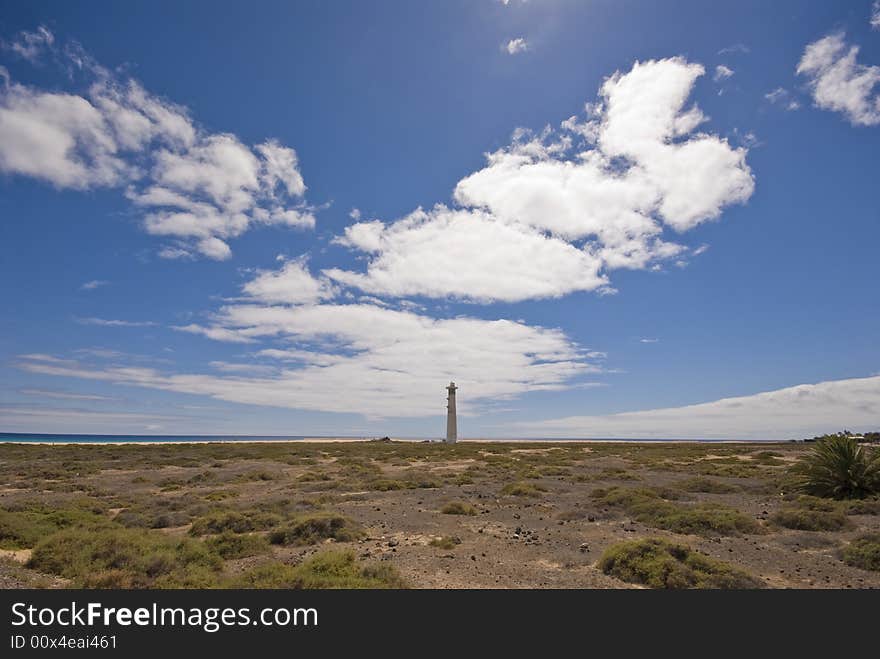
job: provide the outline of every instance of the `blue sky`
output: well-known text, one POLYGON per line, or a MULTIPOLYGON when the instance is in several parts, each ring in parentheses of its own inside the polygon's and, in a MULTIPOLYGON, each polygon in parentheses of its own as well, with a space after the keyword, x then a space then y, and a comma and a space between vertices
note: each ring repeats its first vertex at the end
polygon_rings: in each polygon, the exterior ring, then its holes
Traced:
POLYGON ((462 436, 722 437, 785 438, 880 426, 877 154, 880 149, 880 7, 873 2, 673 3, 472 0, 467 2, 189 3, 4 3, 0 18, 0 273, 0 430, 28 432, 308 434, 440 436, 445 418, 445 383, 458 382, 462 436))

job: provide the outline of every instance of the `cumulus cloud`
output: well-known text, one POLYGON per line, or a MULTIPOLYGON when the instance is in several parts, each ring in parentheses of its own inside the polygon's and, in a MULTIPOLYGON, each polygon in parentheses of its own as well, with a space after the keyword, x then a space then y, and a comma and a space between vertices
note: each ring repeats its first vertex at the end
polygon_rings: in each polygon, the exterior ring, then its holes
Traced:
POLYGON ((529 45, 525 38, 519 37, 508 40, 509 41, 502 45, 502 49, 506 51, 510 55, 514 55, 529 50, 529 45))
MULTIPOLYGON (((194 123, 186 109, 149 93, 135 80, 119 78, 77 51, 64 50, 58 54, 74 60, 91 81, 86 90, 77 93, 40 90, 6 79, 0 91, 0 172, 33 177, 58 187, 83 190, 98 187, 121 187, 129 199, 143 211, 143 225, 149 233, 175 241, 159 252, 163 258, 193 257, 196 253, 219 261, 230 257, 229 241, 256 225, 276 225, 302 229, 314 228, 314 213, 301 201, 306 189, 295 150, 270 139, 250 148, 232 134, 208 132, 194 123)), ((20 41, 41 48, 52 48, 54 40, 47 31, 40 41, 20 41)))
POLYGON ((836 32, 816 41, 807 46, 796 70, 798 75, 806 77, 816 106, 823 109, 842 113, 853 125, 871 126, 880 124, 880 93, 874 88, 880 81, 880 66, 869 66, 858 63, 857 58, 860 48, 855 45, 847 45, 843 32, 836 32))
POLYGON ((272 304, 276 303, 295 304, 314 303, 334 297, 335 291, 331 283, 324 279, 312 276, 307 267, 307 261, 303 258, 289 261, 278 271, 262 271, 253 279, 247 282, 243 287, 243 291, 247 296, 262 302, 272 304))
POLYGON ((724 439, 793 439, 809 437, 846 428, 865 431, 875 429, 880 413, 880 376, 799 385, 768 392, 681 407, 592 416, 577 416, 518 425, 519 432, 550 437, 724 439))
POLYGON ((216 339, 247 342, 272 339, 288 346, 267 349, 257 354, 280 365, 270 374, 221 365, 222 373, 165 374, 155 369, 136 366, 96 366, 68 360, 53 361, 25 355, 19 358, 19 367, 29 372, 95 380, 209 396, 232 402, 287 408, 363 414, 372 417, 408 417, 435 414, 443 408, 443 392, 437 387, 453 378, 468 395, 463 414, 487 401, 509 398, 531 391, 557 390, 568 386, 577 376, 601 370, 588 354, 559 331, 508 320, 487 320, 464 317, 443 319, 366 304, 328 304, 293 306, 268 306, 239 304, 222 307, 202 333, 216 339))
POLYGON ((400 297, 418 295, 440 298, 449 296, 472 301, 514 301, 530 298, 555 297, 578 290, 593 290, 608 282, 598 271, 602 264, 599 257, 564 241, 551 238, 534 228, 513 226, 497 219, 489 213, 477 210, 456 210, 438 206, 428 211, 419 209, 400 221, 388 225, 378 222, 356 224, 348 228, 339 243, 375 256, 365 274, 333 268, 324 271, 332 280, 370 292, 400 297))
POLYGON ((327 269, 328 277, 374 294, 448 296, 481 301, 514 301, 540 297, 556 297, 576 291, 609 291, 607 271, 620 268, 644 269, 670 258, 682 259, 689 248, 663 237, 666 229, 679 234, 720 216, 724 206, 749 200, 755 185, 746 160, 747 148, 732 148, 725 139, 697 130, 707 119, 696 105, 685 107, 695 81, 705 72, 702 66, 677 58, 636 63, 628 73, 616 73, 603 83, 598 103, 588 105, 583 120, 573 117, 564 121, 558 131, 516 131, 511 145, 487 155, 487 166, 459 181, 453 193, 458 209, 439 205, 428 211, 419 210, 395 222, 373 221, 353 223, 337 241, 368 256, 366 273, 327 269))

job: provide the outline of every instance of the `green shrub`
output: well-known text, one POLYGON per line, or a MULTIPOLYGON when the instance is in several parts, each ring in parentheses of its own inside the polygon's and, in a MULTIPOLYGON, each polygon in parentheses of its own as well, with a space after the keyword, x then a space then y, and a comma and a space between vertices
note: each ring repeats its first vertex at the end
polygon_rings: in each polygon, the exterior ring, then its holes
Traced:
POLYGON ((268 529, 279 523, 282 519, 280 515, 261 511, 217 511, 195 519, 189 532, 193 536, 221 533, 225 531, 230 531, 236 533, 244 533, 268 529))
POLYGON ((460 502, 454 501, 456 502, 450 502, 444 505, 441 509, 441 513, 455 515, 466 515, 470 516, 477 515, 477 511, 475 507, 467 503, 460 502))
POLYGON ((80 528, 59 531, 37 544, 27 565, 40 571, 69 578, 78 586, 88 588, 147 588, 172 587, 189 572, 196 570, 203 575, 216 572, 222 564, 221 559, 201 543, 188 539, 174 539, 156 532, 125 528, 85 529, 80 528))
POLYGON ((368 485, 369 489, 377 491, 387 491, 407 489, 408 485, 404 481, 389 479, 377 479, 372 481, 368 485))
POLYGON ((536 497, 541 496, 542 492, 546 492, 546 488, 539 485, 530 483, 517 482, 515 483, 509 483, 502 487, 501 492, 502 495, 517 496, 523 496, 536 497))
POLYGON ((875 499, 854 500, 848 501, 845 506, 845 510, 847 514, 860 515, 880 515, 880 499, 874 498, 875 499))
POLYGON ((235 492, 227 490, 217 490, 206 493, 202 497, 207 501, 213 502, 222 501, 226 499, 235 497, 235 492))
POLYGON ((659 538, 648 538, 620 543, 607 548, 598 563, 603 572, 628 582, 644 584, 653 588, 676 589, 750 589, 763 587, 763 582, 736 567, 712 558, 683 545, 675 544, 659 538))
MULTIPOLYGON (((735 535, 741 533, 760 533, 763 529, 756 520, 733 508, 719 504, 709 503, 700 503, 687 505, 677 504, 662 498, 658 491, 646 488, 628 489, 615 487, 608 490, 595 490, 592 495, 605 505, 621 507, 637 521, 647 525, 683 534, 722 535, 735 535)), ((662 494, 673 494, 662 490, 662 494)))
POLYGON ((307 471, 298 477, 297 480, 300 482, 315 482, 328 481, 333 480, 331 476, 323 472, 317 471, 307 471))
POLYGON ((814 510, 806 508, 786 508, 775 513, 771 518, 772 523, 785 528, 807 531, 837 531, 852 527, 851 523, 843 513, 837 510, 832 511, 814 510))
POLYGON ((297 566, 291 566, 280 563, 267 563, 250 570, 234 580, 229 585, 240 588, 329 589, 367 589, 404 588, 405 584, 393 566, 386 563, 377 565, 358 563, 353 551, 326 551, 315 555, 297 566))
POLYGON ((363 532, 352 520, 338 513, 326 512, 319 512, 300 516, 284 527, 273 530, 269 535, 269 541, 273 544, 303 546, 317 543, 327 539, 332 539, 338 542, 350 542, 358 539, 363 536, 363 532))
POLYGON ((264 470, 259 470, 257 471, 249 472, 241 474, 236 478, 236 482, 265 481, 275 480, 280 475, 264 470))
POLYGON ((442 537, 430 539, 429 546, 435 547, 447 550, 451 550, 461 543, 460 538, 449 536, 444 536, 442 537))
POLYGON ((234 559, 266 553, 269 549, 269 542, 264 536, 251 534, 240 534, 229 531, 225 531, 219 535, 208 538, 205 543, 210 549, 225 559, 234 559))
POLYGON ((880 571, 880 534, 868 534, 860 537, 854 540, 847 546, 843 549, 842 556, 845 563, 852 566, 867 570, 880 571))
POLYGON ((695 477, 676 483, 675 486, 689 492, 695 492, 721 494, 736 492, 741 488, 719 481, 705 477, 695 477))
POLYGON ((111 521, 93 507, 74 507, 55 510, 38 505, 20 510, 8 510, 0 509, 0 548, 13 549, 31 548, 40 540, 62 529, 83 527, 96 528, 110 525, 111 521))
POLYGON ((854 438, 841 435, 831 435, 823 438, 814 445, 811 450, 792 470, 797 477, 797 486, 805 493, 820 497, 839 499, 860 499, 880 492, 880 451, 874 451, 872 455, 869 449, 860 446, 854 438))

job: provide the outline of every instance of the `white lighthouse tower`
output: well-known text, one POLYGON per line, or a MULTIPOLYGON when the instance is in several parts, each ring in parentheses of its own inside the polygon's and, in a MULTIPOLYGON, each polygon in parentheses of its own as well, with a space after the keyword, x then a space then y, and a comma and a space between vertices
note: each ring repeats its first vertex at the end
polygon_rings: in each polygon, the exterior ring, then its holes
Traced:
POLYGON ((447 426, 445 443, 455 443, 457 439, 457 424, 456 401, 456 392, 457 388, 454 382, 451 382, 446 388, 448 392, 447 403, 447 426))

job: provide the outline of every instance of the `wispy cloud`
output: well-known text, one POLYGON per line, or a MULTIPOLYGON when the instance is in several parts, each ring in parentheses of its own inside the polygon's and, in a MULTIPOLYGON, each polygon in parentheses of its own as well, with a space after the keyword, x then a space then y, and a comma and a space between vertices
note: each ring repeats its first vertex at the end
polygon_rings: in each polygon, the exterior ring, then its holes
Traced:
POLYGON ((528 51, 530 47, 526 39, 521 37, 511 39, 507 42, 502 47, 508 54, 513 55, 528 51))
POLYGON ((734 75, 734 70, 724 65, 719 65, 715 67, 713 78, 714 82, 719 82, 728 79, 734 75))
POLYGON ((108 327, 145 327, 158 325, 151 321, 135 321, 112 319, 106 319, 95 317, 76 317, 76 322, 85 325, 90 325, 108 327))
POLYGON ((80 286, 80 289, 88 291, 97 289, 97 288, 109 285, 110 282, 105 280, 92 280, 84 283, 80 286))
POLYGON ((19 393, 30 396, 55 399, 70 400, 95 401, 115 401, 120 399, 112 397, 100 395, 68 392, 42 389, 27 388, 19 390, 19 393))
POLYGON ((660 339, 656 338, 641 338, 640 337, 639 342, 645 344, 651 344, 658 343, 660 339))
POLYGON ((34 31, 21 31, 14 40, 0 42, 4 48, 13 52, 24 59, 32 63, 36 63, 45 52, 53 46, 55 40, 53 33, 44 26, 40 26, 34 31))
POLYGON ((840 430, 845 427, 855 430, 874 430, 880 415, 880 376, 800 385, 768 392, 679 407, 592 416, 576 416, 531 423, 517 424, 516 429, 526 434, 553 437, 630 438, 652 438, 783 439, 797 439, 840 430))
POLYGON ((324 304, 288 307, 253 305, 224 306, 214 315, 214 326, 187 329, 221 341, 252 342, 281 339, 304 348, 293 350, 265 349, 258 354, 261 359, 274 359, 281 368, 264 363, 254 368, 246 363, 214 362, 210 366, 221 373, 168 373, 138 366, 19 358, 17 366, 28 372, 101 381, 208 396, 233 402, 295 409, 366 414, 371 417, 409 417, 433 414, 437 407, 437 383, 453 379, 469 394, 463 412, 476 409, 483 401, 506 400, 528 392, 561 390, 576 384, 582 376, 604 372, 599 359, 573 342, 562 331, 508 320, 485 320, 469 317, 445 319, 364 304, 324 304))
POLYGON ((746 54, 750 53, 750 48, 744 44, 740 43, 737 43, 730 46, 720 49, 718 52, 719 55, 737 54, 746 54))
POLYGON ((765 94, 764 98, 772 104, 780 106, 789 111, 792 111, 800 109, 800 104, 792 95, 788 90, 782 87, 777 87, 777 88, 765 94))

